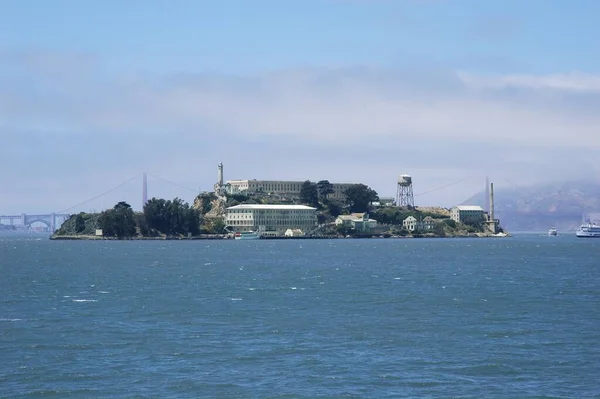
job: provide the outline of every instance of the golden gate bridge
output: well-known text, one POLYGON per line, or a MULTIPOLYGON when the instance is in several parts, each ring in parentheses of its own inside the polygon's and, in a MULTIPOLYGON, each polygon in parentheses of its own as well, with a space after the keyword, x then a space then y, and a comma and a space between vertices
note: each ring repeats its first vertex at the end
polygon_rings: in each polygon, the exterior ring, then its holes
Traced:
POLYGON ((38 223, 45 225, 50 232, 56 231, 65 221, 71 217, 73 211, 118 190, 122 187, 142 177, 142 208, 148 200, 148 176, 172 185, 195 193, 195 195, 200 193, 200 189, 194 189, 150 173, 140 173, 105 191, 83 201, 62 210, 56 212, 31 214, 25 213, 14 215, 4 215, 0 214, 0 225, 4 225, 22 229, 31 229, 33 224, 38 223))

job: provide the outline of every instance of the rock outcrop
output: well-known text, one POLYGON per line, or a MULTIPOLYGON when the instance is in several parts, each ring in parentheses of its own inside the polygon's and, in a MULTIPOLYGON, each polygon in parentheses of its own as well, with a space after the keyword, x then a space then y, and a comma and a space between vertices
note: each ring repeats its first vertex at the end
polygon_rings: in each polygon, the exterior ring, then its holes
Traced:
POLYGON ((198 210, 202 213, 205 218, 222 218, 225 216, 226 202, 224 198, 218 196, 213 193, 202 193, 196 197, 193 204, 193 208, 198 210))

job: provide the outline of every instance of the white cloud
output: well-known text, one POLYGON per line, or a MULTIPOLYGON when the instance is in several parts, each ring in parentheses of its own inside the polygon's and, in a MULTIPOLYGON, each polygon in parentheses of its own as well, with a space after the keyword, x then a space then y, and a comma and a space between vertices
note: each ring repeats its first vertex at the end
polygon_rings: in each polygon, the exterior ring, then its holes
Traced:
MULTIPOLYGON (((116 78, 105 74, 99 66, 51 59, 52 74, 41 73, 39 57, 20 57, 11 64, 32 62, 36 68, 13 68, 13 73, 0 72, 0 134, 17 152, 0 159, 0 165, 5 171, 20 158, 20 166, 4 178, 36 180, 61 177, 63 184, 71 184, 87 174, 98 176, 106 169, 111 181, 94 183, 99 187, 111 187, 120 169, 125 177, 154 167, 164 171, 165 177, 192 186, 210 187, 214 179, 214 162, 224 159, 230 178, 254 177, 308 178, 350 181, 363 180, 385 194, 393 194, 396 175, 407 172, 417 176, 420 193, 465 177, 487 174, 508 176, 522 184, 545 176, 549 167, 558 179, 588 167, 584 158, 600 147, 600 114, 588 104, 600 103, 600 77, 584 74, 485 77, 453 71, 359 68, 332 69, 316 68, 276 71, 253 76, 229 76, 209 74, 116 78), (48 167, 33 172, 23 159, 43 159, 48 167)), ((436 191, 431 202, 470 196, 468 188, 452 196, 436 191)), ((481 182, 477 179, 470 187, 479 189, 481 182)), ((87 188, 86 193, 99 191, 87 188)))
MULTIPOLYGON (((124 91, 120 111, 105 109, 99 122, 107 128, 136 125, 180 125, 184 122, 191 127, 210 125, 243 137, 282 137, 301 138, 318 142, 358 142, 377 139, 402 140, 512 140, 523 145, 558 146, 600 146, 598 131, 600 116, 594 112, 585 113, 548 102, 538 95, 532 99, 529 93, 496 96, 471 90, 479 80, 459 74, 447 74, 440 90, 430 85, 427 74, 395 74, 388 71, 366 70, 308 70, 276 73, 242 79, 221 77, 213 81, 203 76, 180 79, 160 90, 153 89, 150 82, 145 82, 131 91, 124 91)), ((552 76, 498 78, 505 85, 516 85, 531 90, 548 87, 560 90, 595 90, 600 87, 600 77, 586 75, 560 78, 552 76)), ((91 119, 102 111, 94 110, 87 116, 91 119)), ((493 82, 484 87, 493 88, 493 82)))
MULTIPOLYGON (((541 76, 514 75, 490 77, 451 71, 416 71, 369 68, 325 69, 314 68, 271 72, 262 75, 241 77, 203 74, 131 79, 123 81, 98 75, 91 80, 89 71, 83 77, 75 71, 71 79, 59 84, 45 75, 32 73, 29 77, 34 89, 15 87, 0 102, 2 116, 5 121, 22 127, 37 127, 40 123, 78 130, 88 130, 147 135, 187 131, 191 136, 208 128, 221 130, 242 137, 284 137, 308 139, 317 142, 359 142, 366 139, 413 140, 512 140, 523 145, 564 146, 600 146, 598 131, 600 114, 575 107, 581 100, 572 96, 578 93, 599 95, 592 100, 600 101, 600 76, 579 73, 541 76), (504 88, 516 87, 525 91, 507 93, 504 88), (548 94, 542 89, 554 89, 548 94)), ((43 60, 50 59, 53 72, 60 66, 69 71, 82 63, 77 57, 72 64, 44 54, 43 60)), ((40 67, 39 57, 20 57, 22 61, 40 67)))
POLYGON ((543 75, 539 76, 533 75, 513 75, 486 77, 478 76, 467 73, 459 73, 458 76, 467 86, 479 89, 495 89, 514 88, 537 89, 548 89, 578 92, 600 92, 600 76, 576 72, 571 73, 543 75))

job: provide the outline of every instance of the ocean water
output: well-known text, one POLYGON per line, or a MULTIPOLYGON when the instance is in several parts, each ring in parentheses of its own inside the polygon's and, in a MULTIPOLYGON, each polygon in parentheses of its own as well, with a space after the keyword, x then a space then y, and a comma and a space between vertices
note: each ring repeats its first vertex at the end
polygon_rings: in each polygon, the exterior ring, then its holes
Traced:
POLYGON ((44 238, 0 236, 0 398, 570 398, 599 398, 600 390, 600 240, 580 239, 570 236, 523 235, 504 239, 419 239, 143 242, 53 242, 44 238))

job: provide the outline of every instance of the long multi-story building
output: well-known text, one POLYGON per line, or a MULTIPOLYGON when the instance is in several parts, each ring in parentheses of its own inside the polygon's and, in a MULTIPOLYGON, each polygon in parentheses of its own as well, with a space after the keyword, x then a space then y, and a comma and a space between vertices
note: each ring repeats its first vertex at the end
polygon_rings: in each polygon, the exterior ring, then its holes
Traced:
POLYGON ((460 223, 473 223, 484 222, 486 219, 486 214, 484 210, 480 206, 464 205, 460 205, 452 208, 451 211, 451 217, 455 222, 460 223))
MULTIPOLYGON (((249 194, 260 193, 273 194, 292 197, 299 197, 301 189, 304 181, 283 181, 261 180, 249 180, 230 180, 225 183, 225 191, 229 194, 249 194)), ((345 196, 344 192, 354 184, 350 183, 332 183, 333 193, 329 194, 327 198, 331 199, 344 200, 345 196)))
POLYGON ((305 233, 309 232, 317 227, 317 221, 316 208, 300 205, 281 205, 259 204, 243 204, 227 208, 225 223, 232 230, 237 232, 250 231, 279 235, 283 235, 287 229, 298 229, 305 233))

